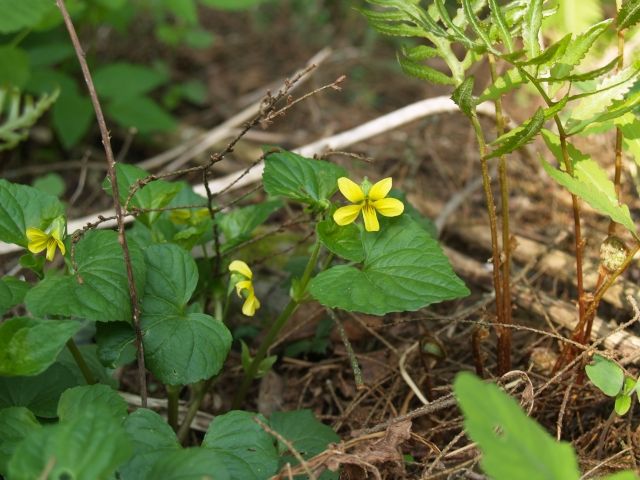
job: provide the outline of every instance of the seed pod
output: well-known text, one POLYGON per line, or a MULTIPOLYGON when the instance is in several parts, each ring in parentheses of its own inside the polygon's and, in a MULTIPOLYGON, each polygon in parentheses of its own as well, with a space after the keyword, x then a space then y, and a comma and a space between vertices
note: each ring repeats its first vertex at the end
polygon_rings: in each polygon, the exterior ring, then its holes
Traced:
POLYGON ((610 273, 612 273, 619 269, 623 264, 628 254, 628 250, 624 242, 618 236, 608 236, 601 245, 600 250, 600 260, 603 267, 610 273))

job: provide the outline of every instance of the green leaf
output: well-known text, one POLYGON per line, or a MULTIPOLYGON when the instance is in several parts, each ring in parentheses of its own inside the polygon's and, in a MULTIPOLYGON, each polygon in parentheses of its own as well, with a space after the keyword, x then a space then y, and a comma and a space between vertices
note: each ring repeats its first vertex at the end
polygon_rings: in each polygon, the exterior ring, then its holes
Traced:
POLYGON ((616 100, 607 108, 599 113, 588 119, 575 122, 567 133, 570 135, 574 135, 581 132, 587 127, 594 128, 595 124, 606 122, 613 119, 616 119, 627 113, 636 109, 640 103, 640 89, 631 93, 622 100, 616 100))
POLYGON ((337 191, 337 179, 347 175, 346 171, 341 167, 325 161, 306 158, 291 152, 283 151, 266 155, 263 177, 265 191, 272 196, 281 196, 304 203, 326 207, 329 203, 328 199, 337 191))
POLYGON ((381 221, 381 232, 362 232, 362 240, 365 256, 361 270, 353 266, 341 265, 333 267, 321 273, 311 280, 309 288, 312 296, 325 306, 378 315, 396 311, 414 311, 436 302, 457 298, 468 295, 469 291, 453 271, 446 257, 435 240, 413 220, 405 215, 397 218, 381 221))
POLYGON ((31 286, 29 283, 10 276, 7 276, 0 278, 0 316, 4 314, 15 306, 23 302, 24 297, 31 286))
POLYGON ((572 38, 571 34, 568 34, 545 49, 542 53, 537 56, 520 63, 521 66, 527 66, 531 65, 542 66, 555 62, 559 56, 563 55, 567 48, 572 38))
POLYGON ((454 22, 451 20, 445 4, 445 0, 435 0, 435 4, 440 18, 444 25, 452 32, 452 38, 461 43, 468 49, 472 49, 477 47, 475 43, 465 35, 464 31, 454 22))
MULTIPOLYGON (((269 372, 276 361, 277 361, 278 357, 277 355, 270 355, 263 358, 258 366, 256 373, 254 374, 254 378, 258 379, 261 378, 269 372)), ((249 371, 251 363, 255 359, 251 356, 249 348, 246 343, 242 340, 240 340, 241 348, 241 361, 242 367, 245 373, 249 371)))
POLYGON ((438 57, 439 53, 437 49, 428 46, 422 45, 412 47, 408 47, 402 46, 401 48, 402 56, 413 62, 419 62, 431 58, 438 57))
POLYGON ((473 76, 468 76, 453 92, 451 98, 460 108, 461 110, 466 116, 471 117, 476 105, 476 100, 473 96, 473 89, 475 80, 473 76))
POLYGON ((26 407, 39 417, 53 418, 57 416, 56 410, 59 397, 66 389, 78 385, 78 379, 70 368, 60 363, 54 363, 44 372, 36 376, 20 377, 0 377, 0 408, 16 406, 26 407))
POLYGON ((603 18, 602 2, 599 0, 564 0, 561 2, 557 2, 558 8, 557 14, 551 17, 545 24, 545 28, 552 28, 561 32, 577 34, 589 28, 603 18))
POLYGON ((474 10, 471 0, 462 0, 463 12, 467 21, 486 47, 490 49, 492 48, 492 42, 489 36, 488 29, 481 24, 474 10))
POLYGON ((187 449, 177 450, 168 452, 156 462, 145 478, 147 480, 155 480, 159 479, 168 480, 231 480, 225 464, 216 455, 212 455, 210 450, 203 447, 193 447, 187 449))
POLYGON ((148 134, 158 132, 167 132, 176 128, 176 120, 165 110, 154 101, 147 97, 143 96, 122 99, 109 103, 106 107, 106 111, 109 116, 121 126, 127 128, 134 128, 141 134, 148 134))
POLYGON ((47 0, 21 0, 19 3, 14 0, 0 0, 0 11, 3 12, 0 18, 0 33, 6 34, 7 33, 17 32, 25 28, 29 28, 37 25, 48 11, 52 8, 52 4, 47 0))
POLYGON ((233 210, 227 213, 221 213, 216 216, 216 220, 224 236, 224 249, 225 251, 251 238, 253 231, 267 220, 271 214, 280 209, 283 205, 282 200, 273 200, 233 210))
POLYGON ((621 471, 601 478, 600 480, 638 480, 638 476, 632 471, 621 471))
MULTIPOLYGON (((178 182, 169 182, 161 180, 154 180, 138 189, 131 199, 128 206, 129 208, 134 207, 142 209, 160 209, 168 205, 179 192, 184 188, 182 184, 178 182)), ((125 205, 130 193, 130 188, 139 180, 149 177, 150 174, 143 169, 134 165, 118 163, 116 165, 116 172, 120 203, 125 205)), ((155 222, 163 212, 157 211, 152 211, 143 214, 138 217, 145 225, 149 226, 155 222)), ((107 177, 103 183, 103 188, 110 196, 112 193, 110 179, 107 177)))
POLYGON ((13 148, 20 142, 28 138, 29 130, 38 120, 51 106, 56 100, 58 96, 57 90, 50 94, 47 93, 40 96, 35 103, 30 95, 23 94, 20 90, 13 88, 8 89, 0 86, 0 151, 8 150, 13 148), (5 108, 5 99, 8 103, 5 108), (7 115, 3 115, 6 110, 7 115))
POLYGON ((464 423, 465 429, 473 441, 477 442, 483 454, 481 465, 487 475, 496 480, 512 480, 517 479, 538 480, 577 480, 580 476, 576 456, 570 444, 563 442, 557 442, 537 423, 523 412, 515 401, 493 384, 485 383, 470 373, 464 372, 457 375, 454 384, 454 392, 465 418, 464 423))
POLYGON ((64 214, 64 208, 57 198, 42 192, 32 187, 24 185, 11 183, 0 178, 0 240, 5 242, 27 247, 26 228, 31 227, 46 229, 55 218, 64 214))
POLYGON ((0 323, 0 375, 9 376, 28 376, 40 374, 53 364, 66 343, 80 328, 80 322, 63 320, 43 320, 24 317, 16 317, 0 323))
POLYGON ((630 410, 632 398, 628 395, 621 394, 616 396, 614 405, 614 409, 617 415, 622 416, 626 414, 630 410))
MULTIPOLYGON (((608 216, 613 220, 628 229, 631 233, 635 233, 636 229, 627 206, 619 204, 613 183, 609 180, 605 171, 593 160, 587 155, 581 152, 571 144, 567 143, 568 152, 573 168, 573 177, 566 172, 554 168, 541 158, 542 166, 552 178, 585 201, 595 209, 608 216)), ((563 156, 560 145, 560 139, 554 134, 547 130, 543 130, 542 135, 548 148, 556 157, 560 165, 564 165, 563 156)))
POLYGON ((615 363, 599 355, 594 355, 592 363, 586 365, 585 370, 589 378, 596 387, 602 391, 605 395, 613 397, 617 395, 623 389, 624 375, 623 370, 615 363))
POLYGON ((215 452, 215 456, 225 465, 232 480, 261 480, 275 475, 278 469, 278 458, 273 437, 264 430, 253 418, 259 418, 263 423, 268 424, 265 418, 260 415, 244 411, 231 411, 223 415, 216 416, 210 425, 203 441, 202 446, 215 452))
POLYGON ((118 468, 119 476, 125 480, 145 479, 153 465, 166 455, 181 448, 174 432, 165 420, 157 413, 149 409, 139 408, 128 416, 124 423, 124 427, 131 440, 134 447, 134 454, 128 462, 118 468))
POLYGON ((143 95, 166 83, 168 78, 166 73, 143 65, 138 65, 125 62, 118 62, 105 65, 95 71, 93 75, 96 89, 99 94, 107 99, 122 101, 143 95))
POLYGON ((65 148, 69 149, 75 146, 88 132, 94 120, 94 111, 91 102, 87 96, 78 93, 72 90, 67 90, 62 93, 60 97, 53 107, 52 112, 52 122, 57 135, 65 148))
POLYGON ((344 226, 338 226, 331 217, 317 223, 316 230, 319 239, 331 252, 347 260, 357 262, 363 261, 365 257, 361 237, 361 231, 355 223, 344 226))
MULTIPOLYGON (((298 411, 280 412, 275 412, 271 415, 270 422, 270 427, 291 443, 296 450, 301 454, 304 459, 308 459, 318 454, 326 449, 330 443, 336 443, 340 441, 340 437, 328 426, 323 424, 316 419, 310 410, 296 410, 298 411)), ((281 465, 288 462, 294 465, 298 463, 291 454, 288 454, 288 449, 282 442, 278 442, 278 450, 280 454, 284 456, 281 461, 281 465)))
POLYGON ((545 120, 545 113, 542 108, 538 108, 532 117, 524 123, 500 137, 493 142, 497 147, 486 156, 487 159, 498 157, 514 151, 533 140, 543 127, 545 120))
POLYGON ((127 417, 127 404, 123 398, 113 389, 106 385, 91 385, 79 386, 66 390, 60 397, 57 409, 58 416, 61 421, 69 421, 81 416, 83 412, 99 407, 106 414, 121 422, 127 417))
POLYGON ((621 8, 617 15, 617 22, 618 30, 622 30, 633 26, 640 21, 640 0, 623 0, 621 8))
POLYGON ((499 36, 508 52, 510 53, 514 51, 514 46, 511 32, 508 26, 507 21, 501 8, 497 0, 489 0, 489 4, 492 22, 497 28, 499 36))
POLYGON ((404 37, 424 37, 425 33, 423 29, 412 24, 411 19, 406 13, 398 10, 395 11, 391 10, 380 11, 357 8, 358 11, 366 17, 372 28, 384 35, 404 37))
POLYGON ((97 355, 101 363, 108 368, 115 368, 131 361, 135 358, 135 333, 131 325, 126 322, 111 322, 107 323, 98 323, 96 326, 97 355))
MULTIPOLYGON (((64 275, 55 274, 49 275, 28 292, 25 300, 29 310, 37 316, 51 315, 74 316, 95 321, 131 321, 131 307, 127 275, 121 246, 118 241, 118 233, 113 231, 90 231, 76 245, 76 255, 77 271, 71 275, 64 275)), ((138 293, 144 289, 145 269, 142 250, 130 241, 129 248, 134 277, 138 293)))
POLYGON ((495 82, 485 89, 478 99, 478 103, 495 100, 519 86, 528 82, 527 78, 521 73, 519 69, 514 67, 508 70, 502 75, 497 78, 495 82))
POLYGON ((433 83, 445 85, 455 85, 454 79, 446 74, 436 69, 421 63, 410 60, 398 53, 397 58, 401 68, 404 74, 418 78, 433 83))
POLYGON ((18 47, 6 46, 0 46, 0 87, 10 86, 20 88, 25 85, 29 78, 30 73, 28 56, 25 51, 18 47))
POLYGON ((2 432, 2 436, 0 436, 0 475, 6 476, 7 474, 9 460, 12 456, 18 443, 24 439, 31 432, 41 427, 33 414, 27 408, 21 407, 11 407, 0 410, 0 432, 2 432))
POLYGON ((99 406, 81 411, 73 418, 55 425, 49 425, 30 433, 17 447, 9 465, 9 477, 16 480, 31 480, 39 477, 44 470, 49 472, 47 478, 110 479, 117 467, 129 458, 132 450, 129 439, 119 421, 111 416, 103 407, 99 406))
POLYGON ((198 276, 196 264, 190 254, 174 244, 158 244, 148 247, 145 253, 147 266, 147 281, 142 302, 142 311, 141 324, 144 336, 145 359, 148 367, 161 382, 172 385, 186 385, 211 377, 220 371, 230 349, 232 338, 226 326, 220 321, 202 313, 187 313, 186 306, 197 284, 198 276))
POLYGON ((265 1, 266 0, 200 0, 202 4, 215 8, 223 10, 244 10, 248 9, 265 1))
POLYGON ((181 21, 189 25, 198 25, 198 19, 197 6, 195 0, 165 0, 164 2, 165 8, 181 21))
POLYGON ((531 0, 526 4, 522 27, 522 37, 525 49, 529 58, 532 58, 538 56, 540 52, 540 46, 538 37, 542 22, 543 14, 543 0, 531 0))
POLYGON ((48 194, 59 198, 64 194, 66 187, 65 182, 59 174, 51 172, 43 176, 38 177, 34 180, 32 184, 34 188, 38 189, 48 194))
MULTIPOLYGON (((97 349, 95 344, 78 345, 79 350, 97 382, 101 384, 108 385, 116 389, 119 383, 112 377, 111 372, 103 366, 97 356, 97 349)), ((76 385, 86 385, 87 383, 85 378, 68 348, 62 350, 57 361, 66 367, 75 375, 76 381, 76 385)))

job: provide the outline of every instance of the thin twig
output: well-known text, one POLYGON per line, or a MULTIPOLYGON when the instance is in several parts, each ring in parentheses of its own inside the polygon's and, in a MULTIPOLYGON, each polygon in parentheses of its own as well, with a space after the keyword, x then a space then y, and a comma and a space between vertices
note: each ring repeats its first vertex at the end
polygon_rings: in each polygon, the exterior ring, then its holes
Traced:
POLYGON ((146 407, 147 392, 143 342, 140 324, 140 315, 137 290, 134 277, 130 254, 125 233, 125 226, 122 209, 119 200, 119 192, 115 167, 115 161, 110 140, 110 136, 85 56, 74 26, 65 5, 64 0, 56 0, 56 4, 61 12, 79 62, 89 93, 99 127, 108 167, 108 175, 111 182, 113 202, 118 228, 118 239, 123 251, 124 261, 126 269, 133 323, 136 336, 136 342, 138 366, 138 377, 142 407, 146 407))

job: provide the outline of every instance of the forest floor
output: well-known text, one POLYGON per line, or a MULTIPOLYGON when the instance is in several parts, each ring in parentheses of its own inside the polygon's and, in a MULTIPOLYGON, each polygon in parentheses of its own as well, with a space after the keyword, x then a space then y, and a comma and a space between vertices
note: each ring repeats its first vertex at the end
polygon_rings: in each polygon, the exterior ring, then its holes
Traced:
MULTIPOLYGON (((440 226, 439 238, 455 269, 472 291, 469 297, 415 312, 378 317, 346 313, 340 318, 361 367, 363 384, 357 389, 347 351, 336 328, 326 329, 325 309, 311 302, 303 305, 273 348, 280 356, 271 373, 256 383, 244 408, 264 412, 308 408, 336 430, 345 443, 337 448, 355 455, 343 464, 342 479, 364 478, 364 463, 374 465, 385 479, 416 478, 477 478, 479 453, 462 432, 462 414, 450 402, 452 379, 461 370, 478 371, 480 354, 484 378, 497 380, 494 330, 495 312, 491 281, 488 219, 482 187, 468 188, 480 175, 479 159, 473 133, 465 117, 455 112, 429 116, 331 154, 328 158, 346 167, 355 179, 366 176, 373 180, 393 176, 394 186, 406 192, 409 203, 440 226), (405 379, 409 376, 431 401, 432 408, 425 408, 405 379), (438 358, 419 353, 426 342, 440 345, 444 353, 438 358), (412 419, 410 433, 401 430, 402 422, 385 423, 398 418, 412 419), (308 345, 286 354, 284 345, 308 345), (393 457, 399 448, 405 456, 402 462, 393 457)), ((202 78, 208 86, 209 102, 204 108, 184 107, 178 114, 183 130, 213 128, 261 97, 326 46, 332 51, 294 94, 294 98, 346 75, 341 91, 324 90, 294 107, 266 128, 247 135, 232 155, 214 167, 219 176, 244 168, 257 157, 264 143, 291 149, 352 128, 418 100, 450 94, 448 88, 405 77, 395 62, 395 45, 373 33, 358 13, 343 6, 310 8, 303 16, 288 2, 267 21, 259 22, 246 13, 203 14, 202 23, 217 34, 214 46, 203 51, 179 50, 173 53, 176 79, 202 78)), ((551 181, 540 167, 537 152, 544 150, 536 143, 509 158, 510 219, 514 240, 512 373, 499 380, 516 388, 512 393, 529 413, 551 433, 575 445, 583 469, 599 475, 623 468, 637 468, 640 461, 640 423, 635 405, 626 416, 608 419, 614 403, 572 369, 555 376, 552 370, 562 342, 577 314, 571 202, 569 194, 551 181)), ((626 294, 633 294, 640 271, 634 266, 619 289, 605 299, 599 311, 598 339, 635 316, 626 294)), ((223 374, 200 408, 213 415, 227 410, 241 374, 239 350, 233 350, 223 374)), ((128 145, 127 132, 113 131, 116 153, 124 147, 124 160, 135 164, 181 142, 178 135, 128 145)), ((109 197, 99 194, 104 170, 89 169, 83 192, 71 208, 72 219, 109 208, 109 197)), ((586 207, 584 221, 590 288, 597 273, 598 249, 607 234, 608 222, 586 207)), ((600 346, 637 375, 637 325, 632 325, 629 334, 610 338, 600 346)), ((153 42, 145 43, 144 24, 129 35, 140 36, 139 49, 129 51, 130 37, 105 46, 105 57, 149 62, 157 50, 153 42)), ((40 166, 12 157, 4 164, 4 176, 28 184, 40 166)), ((584 146, 608 168, 613 164, 613 137, 590 139, 584 146)), ((525 93, 506 100, 506 112, 518 121, 528 117, 537 107, 525 93)), ((297 225, 250 248, 260 251, 288 244, 291 232, 304 238, 307 226, 297 225)), ((277 280, 283 257, 259 265, 257 274, 277 280)), ((624 178, 625 198, 633 211, 640 207, 630 174, 624 178)), ((120 372, 122 388, 136 394, 135 371, 120 372)), ((65 172, 69 196, 75 191, 81 167, 65 172)), ((265 311, 276 312, 285 293, 264 297, 265 311)), ((95 141, 90 161, 97 164, 102 158, 95 141)), ((484 123, 491 138, 496 135, 490 118, 484 123)), ((486 80, 486 71, 479 67, 477 85, 486 80)), ((286 217, 273 218, 274 226, 287 222, 286 217)), ((38 145, 28 145, 21 150, 24 156, 38 145)), ((329 451, 317 461, 332 462, 329 451)), ((162 390, 151 391, 151 397, 164 397, 162 390)), ((265 193, 257 192, 250 201, 260 200, 265 193)), ((203 162, 215 148, 193 162, 203 162)))

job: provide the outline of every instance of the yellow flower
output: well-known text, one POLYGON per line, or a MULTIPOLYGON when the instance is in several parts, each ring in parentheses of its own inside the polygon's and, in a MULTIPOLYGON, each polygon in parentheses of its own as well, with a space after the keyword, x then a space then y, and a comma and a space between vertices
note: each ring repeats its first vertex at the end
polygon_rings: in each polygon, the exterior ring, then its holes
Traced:
POLYGON ((256 310, 260 308, 260 303, 255 294, 252 279, 253 275, 251 270, 245 262, 238 260, 233 260, 229 266, 229 271, 238 275, 239 279, 236 281, 235 286, 237 295, 242 298, 243 293, 246 289, 246 295, 242 310, 243 314, 249 316, 254 316, 256 310))
POLYGON ((41 252, 46 249, 46 258, 48 261, 52 261, 55 255, 56 245, 64 256, 65 252, 66 252, 64 243, 62 241, 60 230, 54 228, 48 233, 33 227, 31 227, 26 229, 26 234, 28 241, 28 250, 36 254, 41 252))
POLYGON ((392 198, 385 198, 392 187, 392 178, 388 177, 372 185, 365 179, 363 183, 362 187, 345 177, 338 178, 338 188, 345 198, 353 204, 339 208, 335 211, 333 217, 335 222, 341 226, 347 225, 355 221, 361 210, 363 213, 364 223, 366 231, 379 231, 379 226, 377 213, 387 217, 393 217, 401 215, 404 209, 404 205, 400 200, 392 198))

